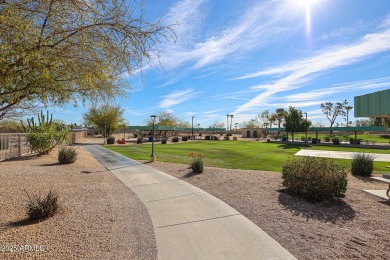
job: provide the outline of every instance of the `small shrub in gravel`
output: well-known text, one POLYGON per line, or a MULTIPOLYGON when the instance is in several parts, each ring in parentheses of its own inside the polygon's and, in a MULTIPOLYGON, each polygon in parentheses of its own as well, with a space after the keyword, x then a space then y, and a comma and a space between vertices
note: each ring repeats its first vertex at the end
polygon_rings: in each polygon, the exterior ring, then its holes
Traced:
POLYGON ((183 136, 182 139, 182 141, 188 141, 188 136, 183 136))
POLYGON ((166 144, 167 142, 167 140, 166 139, 162 139, 161 142, 161 144, 166 144))
POLYGON ((114 144, 115 142, 115 138, 113 137, 108 137, 107 140, 107 144, 114 144))
POLYGON ((172 142, 179 142, 179 137, 176 136, 172 138, 172 142))
POLYGON ((142 137, 137 139, 137 144, 142 144, 143 142, 143 138, 142 137))
POLYGON ((225 136, 224 139, 225 140, 230 140, 230 137, 229 136, 225 136))
POLYGON ((235 136, 234 135, 233 140, 237 140, 237 137, 235 136))
POLYGON ((302 196, 308 200, 313 201, 318 201, 331 200, 337 198, 344 198, 347 187, 347 173, 343 168, 338 166, 333 161, 314 157, 304 157, 306 158, 288 160, 282 169, 282 175, 283 185, 291 192, 302 196))
POLYGON ((57 193, 56 193, 51 190, 50 189, 49 193, 42 197, 41 194, 31 196, 25 191, 27 195, 28 199, 27 204, 27 211, 28 219, 31 220, 41 220, 46 219, 53 216, 57 213, 59 208, 58 197, 57 193))
POLYGON ((63 146, 61 147, 60 147, 58 155, 58 160, 60 164, 70 164, 75 162, 77 158, 77 149, 73 147, 69 146, 63 146))
POLYGON ((203 163, 203 156, 202 154, 198 154, 192 153, 188 156, 192 158, 191 165, 190 163, 191 168, 194 173, 202 173, 204 168, 203 163))
POLYGON ((368 154, 360 153, 356 153, 352 155, 351 168, 351 173, 354 175, 364 176, 366 177, 371 176, 372 173, 374 168, 374 156, 368 154))

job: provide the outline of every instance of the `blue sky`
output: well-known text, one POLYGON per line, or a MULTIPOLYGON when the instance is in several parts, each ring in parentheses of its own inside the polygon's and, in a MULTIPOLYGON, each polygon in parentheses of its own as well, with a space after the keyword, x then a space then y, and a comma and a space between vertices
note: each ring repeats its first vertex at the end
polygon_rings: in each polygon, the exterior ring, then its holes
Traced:
MULTIPOLYGON (((387 89, 390 85, 390 0, 269 0, 265 1, 209 0, 154 0, 145 2, 145 13, 147 18, 153 21, 162 18, 165 24, 179 24, 173 27, 178 37, 176 43, 162 42, 160 46, 161 51, 160 64, 156 68, 145 66, 143 73, 143 80, 138 76, 129 80, 134 85, 129 98, 116 100, 125 110, 124 116, 130 125, 144 125, 144 120, 152 114, 165 110, 172 112, 178 117, 189 121, 195 115, 194 124, 205 128, 217 121, 226 123, 226 114, 234 114, 233 124, 249 120, 266 109, 274 112, 275 108, 293 106, 307 113, 310 120, 328 126, 329 122, 321 111, 320 104, 327 101, 340 102, 347 99, 352 107, 354 96, 387 89)), ((69 123, 82 123, 82 113, 88 109, 81 106, 76 109, 68 107, 62 109, 56 108, 54 115, 69 123)), ((350 119, 354 122, 353 109, 350 113, 350 119)))

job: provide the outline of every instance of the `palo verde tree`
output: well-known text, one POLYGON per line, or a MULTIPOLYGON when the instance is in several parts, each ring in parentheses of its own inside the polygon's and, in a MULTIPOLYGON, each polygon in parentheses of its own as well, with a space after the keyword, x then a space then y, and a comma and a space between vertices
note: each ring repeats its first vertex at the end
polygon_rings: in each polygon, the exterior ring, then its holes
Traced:
POLYGON ((125 120, 123 117, 123 110, 118 106, 113 106, 107 104, 97 107, 91 107, 87 112, 83 114, 84 122, 86 125, 90 125, 96 128, 104 137, 107 132, 107 136, 111 136, 114 130, 116 130, 125 124, 125 120))
POLYGON ((335 106, 332 102, 321 103, 320 108, 321 106, 322 111, 330 122, 330 127, 334 127, 333 126, 338 116, 342 116, 345 117, 346 115, 346 111, 345 107, 348 103, 347 99, 342 102, 337 102, 335 106))
POLYGON ((126 89, 130 88, 130 84, 126 79, 129 75, 133 76, 142 66, 146 62, 154 64, 154 58, 159 56, 157 44, 162 39, 174 40, 175 36, 170 26, 163 26, 160 22, 154 23, 147 22, 143 17, 142 1, 132 0, 110 0, 88 1, 60 0, 2 0, 0 4, 0 118, 17 109, 30 108, 37 104, 41 106, 52 105, 63 105, 71 101, 75 106, 80 99, 83 103, 87 100, 109 100, 118 96, 126 96, 126 89))
POLYGON ((301 110, 297 109, 294 107, 290 106, 288 111, 286 112, 284 117, 285 119, 284 125, 286 133, 287 132, 293 133, 292 134, 292 140, 294 140, 294 133, 299 132, 304 132, 308 130, 311 125, 311 121, 307 120, 303 118, 303 114, 301 110))
MULTIPOLYGON (((157 124, 163 126, 168 126, 175 127, 178 125, 179 121, 179 120, 173 113, 166 111, 159 111, 157 114, 157 118, 155 122, 155 124, 157 124)), ((150 126, 154 123, 153 122, 150 118, 146 118, 148 119, 145 119, 145 123, 150 126)))

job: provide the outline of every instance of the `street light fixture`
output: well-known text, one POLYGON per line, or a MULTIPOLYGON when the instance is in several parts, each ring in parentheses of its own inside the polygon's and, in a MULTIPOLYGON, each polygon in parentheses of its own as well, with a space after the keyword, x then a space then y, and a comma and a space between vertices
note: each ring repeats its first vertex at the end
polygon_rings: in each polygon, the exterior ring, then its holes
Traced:
POLYGON ((192 134, 191 138, 194 139, 193 126, 193 121, 195 116, 192 116, 192 134))
POLYGON ((150 116, 151 118, 153 123, 152 134, 152 152, 150 158, 150 162, 154 162, 156 161, 156 157, 154 153, 154 134, 155 124, 155 120, 157 116, 156 115, 152 115, 150 116))

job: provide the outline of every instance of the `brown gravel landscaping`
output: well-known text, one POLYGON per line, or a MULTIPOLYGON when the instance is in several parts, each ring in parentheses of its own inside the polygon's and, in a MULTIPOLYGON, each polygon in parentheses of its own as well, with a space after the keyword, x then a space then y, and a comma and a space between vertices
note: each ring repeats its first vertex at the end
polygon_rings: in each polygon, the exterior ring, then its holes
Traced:
POLYGON ((32 156, 21 159, 0 162, 0 259, 157 259, 157 251, 151 219, 144 205, 137 196, 88 153, 82 147, 78 147, 78 159, 74 164, 64 165, 57 164, 57 149, 48 155, 38 157, 32 156), (27 198, 23 188, 30 194, 47 193, 51 188, 59 194, 59 200, 62 206, 59 213, 53 217, 37 223, 26 221, 26 214, 25 207, 27 198), (30 245, 35 247, 36 252, 21 251, 21 245, 30 245), (14 245, 18 247, 17 251, 8 252, 14 245))
POLYGON ((344 199, 333 204, 326 203, 314 204, 278 191, 281 187, 281 173, 273 172, 228 169, 205 167, 203 174, 193 175, 187 165, 157 162, 148 165, 186 181, 212 194, 233 207, 252 221, 299 259, 390 259, 390 227, 389 223, 390 211, 390 203, 385 200, 361 191, 361 189, 386 189, 387 184, 380 182, 348 175, 348 189, 344 199))

